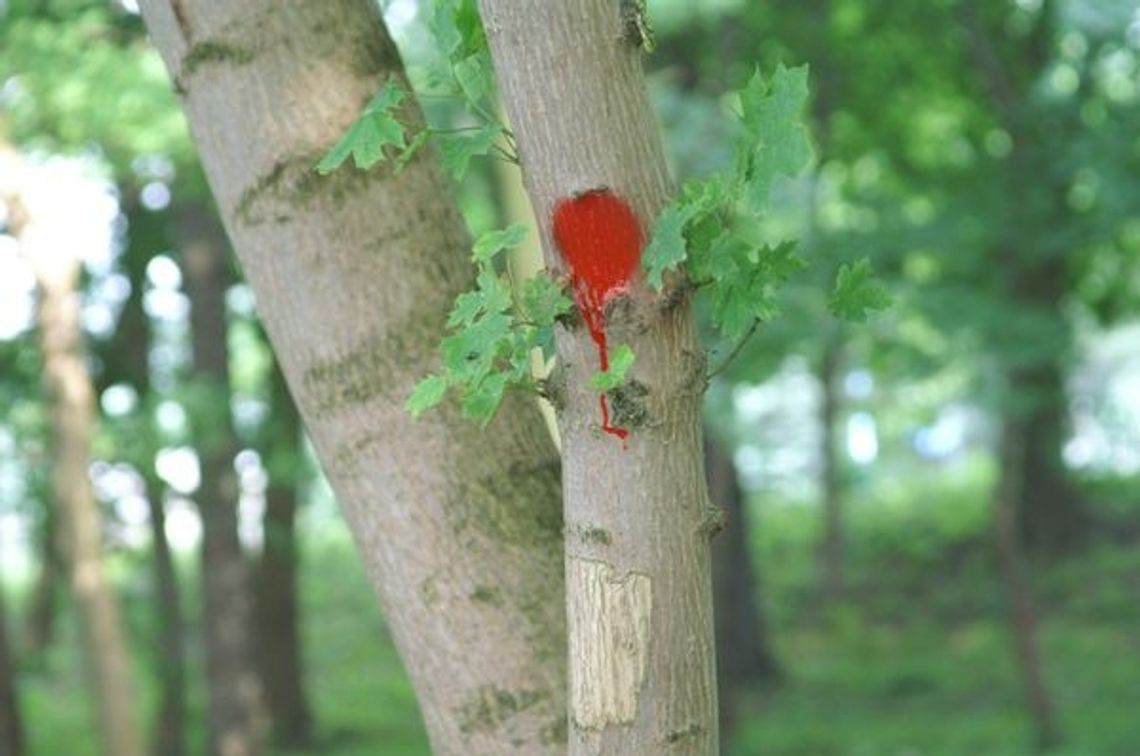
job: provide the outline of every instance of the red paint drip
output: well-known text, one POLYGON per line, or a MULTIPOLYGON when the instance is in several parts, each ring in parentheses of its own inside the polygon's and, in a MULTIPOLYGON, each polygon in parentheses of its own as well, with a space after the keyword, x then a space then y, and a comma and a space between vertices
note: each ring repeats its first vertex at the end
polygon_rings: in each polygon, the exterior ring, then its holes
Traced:
MULTIPOLYGON (((644 236, 638 219, 627 203, 608 189, 597 189, 558 201, 554 210, 553 235, 564 259, 570 267, 574 298, 592 339, 598 347, 600 370, 608 370, 608 353, 605 329, 605 307, 609 301, 625 290, 637 269, 644 243, 644 236)), ((627 429, 611 425, 606 397, 603 393, 599 398, 604 431, 624 440, 630 435, 627 429)))

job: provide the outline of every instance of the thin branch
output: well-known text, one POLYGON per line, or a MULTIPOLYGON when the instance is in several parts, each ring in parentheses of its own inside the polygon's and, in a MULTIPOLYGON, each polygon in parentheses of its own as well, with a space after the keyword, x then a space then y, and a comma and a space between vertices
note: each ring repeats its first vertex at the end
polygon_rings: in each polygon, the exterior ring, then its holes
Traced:
POLYGON ((751 325, 748 330, 741 338, 728 355, 717 368, 707 374, 706 381, 710 381, 717 376, 724 372, 739 355, 747 343, 756 332, 760 324, 760 318, 754 318, 751 325))

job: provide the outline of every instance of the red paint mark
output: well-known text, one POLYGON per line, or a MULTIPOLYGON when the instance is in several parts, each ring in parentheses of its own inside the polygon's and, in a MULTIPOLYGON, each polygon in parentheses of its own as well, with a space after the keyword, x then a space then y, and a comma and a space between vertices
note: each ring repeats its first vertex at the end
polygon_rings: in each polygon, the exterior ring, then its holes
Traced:
MULTIPOLYGON (((605 306, 616 296, 625 291, 638 266, 644 243, 644 236, 638 219, 627 203, 608 189, 597 189, 558 201, 553 217, 553 237, 570 269, 574 298, 592 339, 598 347, 600 370, 608 370, 608 354, 605 327, 605 306)), ((629 430, 611 425, 606 397, 604 393, 599 397, 603 423, 602 430, 625 440, 629 434, 629 430)))

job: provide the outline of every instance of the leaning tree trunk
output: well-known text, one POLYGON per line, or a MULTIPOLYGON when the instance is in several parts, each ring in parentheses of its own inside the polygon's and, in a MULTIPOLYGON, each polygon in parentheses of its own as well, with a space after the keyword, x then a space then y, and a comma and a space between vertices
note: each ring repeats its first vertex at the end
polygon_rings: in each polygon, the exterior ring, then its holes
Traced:
MULTIPOLYGON (((570 675, 571 753, 635 754, 711 754, 717 751, 717 706, 709 538, 718 521, 708 499, 702 458, 700 416, 705 367, 686 294, 660 298, 638 281, 606 314, 610 343, 629 343, 636 355, 632 384, 611 394, 615 424, 632 432, 625 442, 599 431, 599 397, 586 383, 600 365, 594 338, 581 321, 558 331, 557 342, 563 470, 570 675)), ((579 0, 524 4, 506 0, 482 0, 481 6, 503 100, 516 136, 525 179, 540 227, 548 268, 559 273, 567 269, 553 240, 552 216, 558 203, 605 189, 630 204, 645 236, 672 190, 644 83, 638 49, 626 39, 627 27, 615 1, 579 0)))
POLYGON ((80 264, 66 245, 47 238, 38 239, 37 228, 33 225, 17 231, 36 272, 39 296, 38 307, 39 338, 44 364, 43 379, 51 425, 52 459, 52 491, 58 519, 59 552, 65 564, 70 588, 77 606, 88 682, 97 711, 100 736, 105 753, 117 756, 141 756, 143 751, 138 731, 130 660, 118 605, 104 570, 101 513, 88 476, 95 411, 94 389, 84 359, 84 343, 78 291, 80 264))
POLYGON ((304 687, 301 621, 298 603, 298 550, 296 521, 303 456, 300 420, 279 368, 274 366, 271 377, 269 435, 263 451, 268 477, 263 525, 263 548, 257 574, 256 614, 259 669, 273 726, 274 739, 282 748, 301 749, 311 740, 312 716, 304 687))
POLYGON ((238 531, 238 504, 240 491, 233 464, 237 448, 229 407, 230 397, 227 314, 225 296, 231 277, 224 233, 205 206, 194 203, 179 209, 175 223, 187 295, 190 299, 194 382, 197 393, 191 424, 200 461, 201 482, 196 499, 202 522, 201 568, 208 692, 209 752, 221 756, 254 756, 262 752, 265 726, 261 687, 254 656, 251 585, 238 531))
MULTIPOLYGON (((454 404, 414 422, 402 408, 416 381, 438 365, 436 347, 454 297, 473 283, 468 236, 434 156, 424 152, 397 176, 384 169, 365 175, 345 169, 322 179, 312 168, 389 76, 403 77, 401 63, 372 0, 249 0, 238 4, 219 0, 142 0, 144 17, 182 96, 211 186, 303 420, 346 515, 419 700, 433 749, 440 754, 560 753, 565 751, 565 630, 557 458, 533 402, 511 397, 486 430, 464 420, 454 404)), ((419 122, 418 111, 409 106, 406 116, 419 122)))

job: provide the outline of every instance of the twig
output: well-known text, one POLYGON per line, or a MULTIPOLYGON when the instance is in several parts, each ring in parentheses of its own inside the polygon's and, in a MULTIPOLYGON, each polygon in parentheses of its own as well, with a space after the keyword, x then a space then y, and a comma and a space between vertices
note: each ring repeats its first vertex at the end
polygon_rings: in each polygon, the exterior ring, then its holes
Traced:
POLYGON ((717 376, 725 371, 742 351, 744 347, 758 329, 760 322, 760 318, 754 318, 751 325, 746 333, 739 340, 732 350, 716 369, 707 374, 706 381, 710 381, 717 376))

